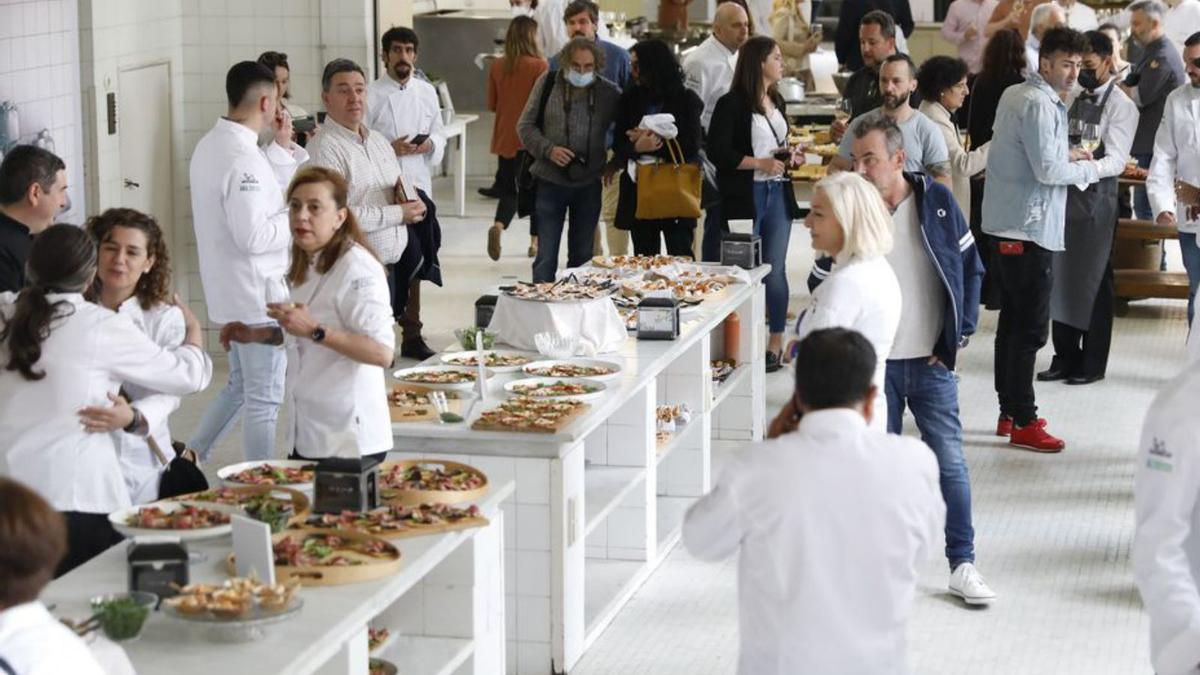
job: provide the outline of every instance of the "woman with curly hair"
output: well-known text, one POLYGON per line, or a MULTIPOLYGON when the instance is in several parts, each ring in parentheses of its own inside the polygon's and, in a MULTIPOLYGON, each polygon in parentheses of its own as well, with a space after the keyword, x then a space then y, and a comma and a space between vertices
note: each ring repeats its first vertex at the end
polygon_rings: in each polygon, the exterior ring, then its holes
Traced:
MULTIPOLYGON (((174 349, 183 343, 186 330, 183 312, 171 302, 171 271, 168 251, 161 228, 152 217, 132 209, 114 207, 89 220, 85 226, 98 244, 97 273, 86 298, 115 312, 125 315, 154 342, 165 349, 174 349)), ((158 476, 165 467, 150 448, 149 441, 154 440, 160 449, 170 450, 172 442, 167 417, 179 406, 180 398, 127 382, 120 395, 112 396, 113 406, 91 406, 81 412, 88 431, 111 433, 131 499, 136 504, 158 499, 158 476)))

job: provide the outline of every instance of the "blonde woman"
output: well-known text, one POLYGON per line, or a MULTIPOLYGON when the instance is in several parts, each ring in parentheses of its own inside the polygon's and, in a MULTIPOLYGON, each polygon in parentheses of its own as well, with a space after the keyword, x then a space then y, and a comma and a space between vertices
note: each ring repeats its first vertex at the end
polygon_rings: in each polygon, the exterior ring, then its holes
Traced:
MULTIPOLYGON (((884 390, 886 364, 899 323, 901 308, 901 293, 898 280, 885 257, 892 249, 892 218, 877 189, 858 174, 844 172, 829 176, 816 184, 810 211, 804 222, 811 234, 813 248, 834 258, 835 266, 823 283, 813 292, 810 304, 798 319, 794 339, 787 350, 790 355, 802 339, 815 330, 837 327, 855 330, 867 338, 876 352, 877 360, 873 382, 880 392, 884 390)), ((881 429, 886 427, 886 399, 878 397, 871 426, 881 429)), ((780 415, 783 422, 799 414, 790 400, 780 415)))

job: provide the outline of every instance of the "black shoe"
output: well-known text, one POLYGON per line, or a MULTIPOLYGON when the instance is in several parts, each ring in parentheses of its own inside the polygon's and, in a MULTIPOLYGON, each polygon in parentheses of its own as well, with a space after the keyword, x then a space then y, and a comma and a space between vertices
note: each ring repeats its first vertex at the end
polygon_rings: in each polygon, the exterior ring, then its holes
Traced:
POLYGON ((1038 381, 1047 382, 1067 380, 1071 377, 1066 370, 1052 366, 1049 368, 1036 374, 1036 378, 1038 381))
POLYGON ((1096 375, 1077 376, 1073 376, 1067 379, 1066 384, 1071 385, 1084 385, 1093 383, 1104 379, 1105 375, 1103 374, 1094 374, 1096 375))
POLYGON ((486 198, 493 199, 497 199, 501 197, 500 191, 494 187, 490 187, 478 188, 478 193, 482 196, 486 198))
POLYGON ((780 370, 783 366, 781 358, 781 352, 767 352, 766 357, 766 365, 765 369, 767 373, 772 373, 780 370))
POLYGON ((423 361, 428 359, 436 354, 424 341, 421 337, 402 342, 400 353, 401 357, 415 359, 419 361, 423 361))

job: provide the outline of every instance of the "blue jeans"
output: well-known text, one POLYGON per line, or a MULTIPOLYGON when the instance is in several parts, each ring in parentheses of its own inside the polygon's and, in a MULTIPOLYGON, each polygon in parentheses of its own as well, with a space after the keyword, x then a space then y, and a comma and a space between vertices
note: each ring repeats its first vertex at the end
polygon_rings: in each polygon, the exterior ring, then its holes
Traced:
POLYGON ((538 250, 532 266, 533 282, 554 281, 559 259, 559 250, 565 221, 569 217, 567 249, 568 255, 567 268, 579 267, 591 259, 593 252, 593 237, 601 213, 601 182, 598 177, 594 182, 575 187, 559 185, 545 180, 538 181, 535 210, 537 224, 538 250))
POLYGON ((786 261, 792 223, 783 198, 783 189, 792 189, 790 182, 780 181, 756 181, 753 187, 756 215, 754 223, 754 233, 761 237, 764 261, 772 266, 772 270, 764 279, 766 290, 766 311, 770 333, 777 334, 785 331, 789 292, 786 270, 786 261))
POLYGON ((212 448, 232 428, 244 406, 245 414, 243 429, 244 455, 247 460, 269 459, 274 453, 278 412, 283 399, 286 368, 286 351, 281 347, 259 344, 245 344, 233 343, 228 355, 230 371, 228 383, 209 406, 188 444, 189 448, 196 450, 204 461, 208 459, 212 448))
POLYGON ((958 388, 953 372, 940 363, 928 365, 929 357, 887 361, 885 387, 888 410, 888 432, 896 434, 902 433, 902 419, 906 404, 911 408, 922 439, 934 452, 939 466, 941 492, 946 505, 945 553, 952 570, 962 563, 975 561, 972 524, 970 482, 962 448, 962 427, 959 415, 958 388))
POLYGON ((1194 314, 1194 302, 1200 277, 1200 247, 1198 249, 1196 233, 1179 232, 1179 241, 1183 263, 1188 276, 1189 288, 1187 310, 1188 323, 1190 328, 1194 314))
MULTIPOLYGON (((1134 188, 1133 207, 1134 214, 1136 218, 1146 220, 1151 220, 1155 217, 1151 212, 1151 208, 1145 186, 1138 186, 1134 188)), ((1131 157, 1137 161, 1137 165, 1142 168, 1148 168, 1151 162, 1152 154, 1131 154, 1131 157)))

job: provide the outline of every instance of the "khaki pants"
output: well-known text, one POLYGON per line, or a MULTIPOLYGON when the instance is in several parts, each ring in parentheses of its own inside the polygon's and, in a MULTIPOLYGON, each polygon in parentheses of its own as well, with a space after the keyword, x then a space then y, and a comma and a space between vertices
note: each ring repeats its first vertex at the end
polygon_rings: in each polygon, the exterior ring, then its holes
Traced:
MULTIPOLYGON (((621 256, 628 255, 630 251, 630 238, 628 232, 615 227, 614 223, 620 190, 620 176, 616 175, 610 185, 603 185, 601 199, 601 213, 600 220, 606 233, 608 245, 608 256, 621 256)), ((598 224, 594 234, 594 256, 605 256, 602 244, 601 228, 598 224)))

